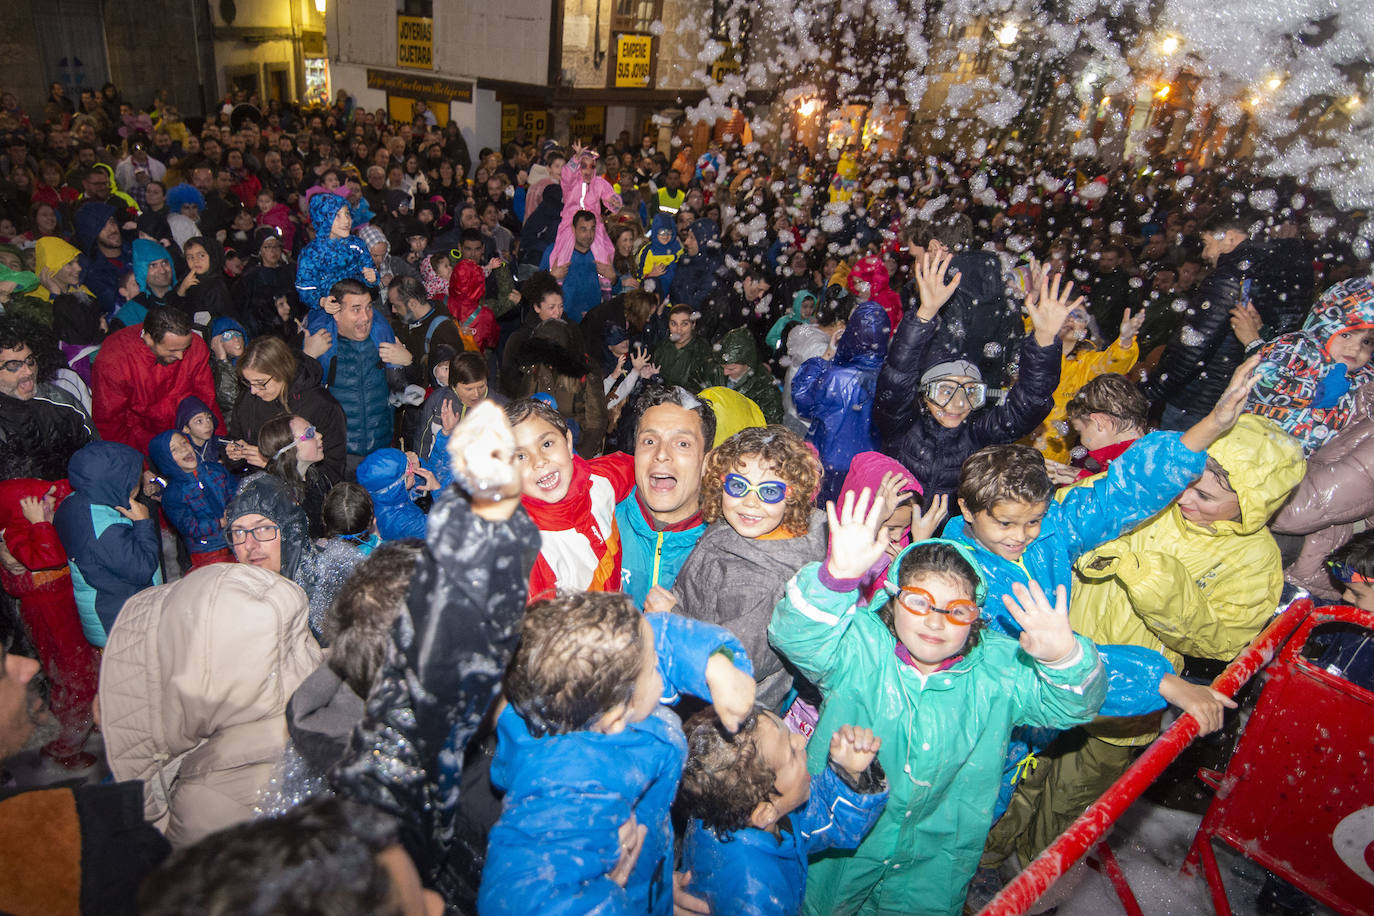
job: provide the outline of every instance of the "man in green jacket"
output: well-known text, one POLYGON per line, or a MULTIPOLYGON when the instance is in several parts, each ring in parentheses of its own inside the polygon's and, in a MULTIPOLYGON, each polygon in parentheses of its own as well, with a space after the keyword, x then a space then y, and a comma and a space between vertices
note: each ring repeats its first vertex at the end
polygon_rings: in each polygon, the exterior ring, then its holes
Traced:
POLYGON ((719 355, 720 370, 728 387, 751 399, 760 408, 768 424, 782 423, 783 409, 781 392, 768 370, 759 359, 753 337, 747 327, 740 327, 727 332, 722 340, 719 355))

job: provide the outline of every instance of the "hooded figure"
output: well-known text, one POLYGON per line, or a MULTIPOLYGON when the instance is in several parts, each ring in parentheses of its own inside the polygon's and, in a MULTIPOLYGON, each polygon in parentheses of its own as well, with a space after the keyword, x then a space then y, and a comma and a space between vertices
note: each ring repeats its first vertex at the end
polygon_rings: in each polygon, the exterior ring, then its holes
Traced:
POLYGON ((590 251, 598 263, 610 264, 615 253, 602 218, 603 207, 613 213, 621 209, 623 205, 621 198, 603 175, 595 174, 596 153, 585 149, 577 161, 569 160, 562 170, 560 183, 563 195, 563 205, 556 237, 549 260, 551 266, 568 264, 574 248, 573 221, 577 212, 585 210, 595 214, 595 234, 590 251), (583 180, 583 162, 591 164, 593 174, 590 181, 583 180))
POLYGON ((791 309, 788 313, 778 318, 765 336, 765 343, 772 350, 779 350, 787 339, 787 333, 793 325, 811 323, 816 313, 818 300, 817 294, 803 288, 794 294, 791 309), (810 315, 805 314, 805 304, 809 299, 811 304, 810 315))
POLYGON ((737 391, 722 385, 705 388, 699 392, 699 397, 710 404, 717 421, 715 437, 710 447, 716 447, 745 428, 768 426, 759 407, 754 401, 737 391))
POLYGON ((237 318, 237 312, 224 271, 225 258, 224 249, 216 239, 205 237, 197 237, 187 241, 183 249, 193 246, 200 246, 209 256, 209 268, 197 277, 197 281, 188 287, 182 299, 181 309, 191 316, 199 329, 204 330, 216 319, 228 316, 237 318))
POLYGON ((848 276, 848 287, 861 302, 868 301, 876 302, 883 307, 888 316, 890 328, 896 328, 904 314, 900 296, 891 288, 889 272, 879 256, 869 256, 861 259, 855 264, 848 276))
POLYGON ((302 681, 320 664, 322 652, 307 630, 307 598, 297 585, 266 570, 235 564, 220 564, 196 570, 175 584, 145 591, 129 602, 112 634, 103 662, 99 696, 107 756, 117 780, 143 780, 144 815, 162 830, 174 847, 184 847, 215 831, 252 818, 257 797, 271 779, 287 743, 286 703, 302 681))
POLYGON ((367 246, 356 236, 348 235, 342 238, 330 237, 339 212, 348 210, 348 199, 335 193, 323 192, 311 197, 308 205, 315 238, 302 251, 298 262, 295 287, 301 301, 312 313, 321 308, 321 300, 329 295, 330 288, 338 281, 348 278, 356 279, 375 289, 377 273, 367 246), (373 279, 369 282, 364 270, 372 271, 373 279))
POLYGON ((384 541, 402 538, 425 538, 426 514, 411 500, 406 481, 408 466, 406 455, 397 448, 382 448, 368 455, 358 467, 356 475, 358 484, 365 488, 372 499, 378 532, 384 541))
POLYGON ((182 208, 188 204, 194 205, 200 215, 206 211, 206 200, 199 190, 190 184, 182 183, 171 188, 167 194, 168 223, 171 229, 173 239, 180 249, 190 239, 200 234, 196 220, 182 213, 182 208))
POLYGON ((767 369, 759 360, 753 337, 749 329, 741 327, 727 332, 722 340, 717 357, 723 373, 725 366, 740 365, 747 367, 745 373, 737 378, 732 378, 726 373, 726 386, 752 400, 763 413, 766 423, 782 423, 782 402, 781 393, 767 369))
POLYGON ((1238 518, 1206 524, 1190 521, 1176 500, 1166 511, 1125 535, 1098 547, 1078 560, 1070 616, 1075 630, 1101 643, 1131 643, 1160 651, 1180 670, 1183 655, 1228 661, 1244 648, 1275 612, 1283 583, 1279 550, 1265 525, 1305 475, 1306 465, 1297 442, 1268 420, 1243 415, 1237 425, 1207 450, 1209 461, 1220 465, 1239 504, 1238 518))
POLYGON ((82 281, 99 303, 104 314, 112 317, 119 304, 118 291, 120 276, 132 264, 129 246, 121 240, 121 250, 118 256, 110 257, 101 252, 97 243, 97 238, 110 220, 116 218, 117 208, 105 203, 88 202, 81 205, 73 216, 74 233, 73 242, 81 252, 82 281))
POLYGON ((464 258, 456 263, 450 276, 447 291, 446 308, 459 327, 466 348, 485 352, 494 350, 497 346, 499 331, 495 317, 483 304, 486 287, 486 277, 481 266, 464 258))
POLYGON ((156 242, 140 238, 132 242, 132 256, 134 277, 141 291, 140 296, 126 302, 115 317, 126 327, 141 324, 149 308, 173 305, 180 307, 180 298, 175 291, 179 279, 174 258, 164 247, 156 242), (150 266, 160 261, 167 261, 171 269, 171 278, 169 288, 160 296, 149 288, 147 278, 150 266))
MULTIPOLYGON (((676 262, 672 303, 689 305, 702 311, 707 301, 715 292, 721 276, 725 268, 724 255, 719 243, 719 230, 716 223, 708 218, 700 218, 691 223, 688 231, 697 246, 697 254, 684 253, 676 262)), ((709 340, 714 338, 716 330, 714 326, 704 327, 702 321, 698 319, 698 334, 709 340)))
POLYGON ((653 218, 648 243, 641 248, 638 254, 639 277, 647 291, 656 293, 662 299, 672 301, 670 297, 678 260, 684 248, 678 239, 674 216, 665 212, 658 212, 653 218), (651 277, 650 273, 661 268, 664 272, 656 277, 651 277))
POLYGON ((285 249, 277 266, 269 267, 263 262, 261 253, 264 245, 271 238, 285 244, 272 227, 262 227, 255 231, 252 243, 253 262, 237 280, 231 291, 245 325, 250 330, 249 339, 266 334, 277 334, 289 343, 294 341, 298 332, 293 318, 296 311, 296 296, 294 288, 295 266, 286 259, 285 249), (292 314, 284 319, 278 310, 277 299, 285 299, 292 314))
MULTIPOLYGON (((876 496, 885 476, 890 473, 896 475, 900 481, 897 493, 914 493, 916 498, 902 504, 914 507, 919 505, 922 488, 914 477, 897 461, 876 451, 864 451, 855 455, 838 495, 834 498, 837 506, 842 505, 846 494, 853 492, 856 501, 865 487, 876 496)), ((910 531, 909 526, 902 534, 862 577, 860 587, 865 600, 870 600, 883 583, 892 560, 910 543, 910 531)))
POLYGON ((145 508, 142 519, 128 517, 133 497, 141 482, 144 457, 128 445, 99 440, 83 447, 71 457, 67 473, 74 491, 58 508, 53 521, 69 559, 73 587, 86 638, 93 646, 102 647, 124 602, 138 591, 161 582, 161 541, 155 516, 151 518, 145 508))
POLYGON ((1311 455, 1351 421, 1356 392, 1374 378, 1374 367, 1367 361, 1355 367, 1333 355, 1332 348, 1345 333, 1356 339, 1348 346, 1356 348, 1360 338, 1374 338, 1374 283, 1363 277, 1344 281, 1327 289, 1313 308, 1301 330, 1283 335, 1265 345, 1260 352, 1259 378, 1245 410, 1269 418, 1298 439, 1307 455, 1311 455))
POLYGON ((197 467, 190 471, 182 468, 171 454, 170 445, 174 436, 184 435, 179 428, 160 434, 149 443, 149 457, 166 482, 161 501, 162 507, 172 525, 183 537, 191 554, 206 554, 227 549, 222 523, 227 505, 232 497, 235 487, 234 481, 219 462, 202 460, 197 454, 197 467))
MULTIPOLYGON (((205 402, 195 395, 188 395, 179 402, 173 427, 176 431, 183 431, 192 418, 207 412, 213 419, 214 413, 205 402)), ((221 459, 221 444, 218 437, 212 437, 203 445, 198 445, 192 440, 188 440, 200 461, 223 463, 221 459)), ((232 319, 222 319, 227 322, 232 319)))
POLYGON ((587 459, 599 455, 608 422, 602 375, 582 352, 576 328, 561 319, 549 319, 542 322, 520 346, 514 358, 519 374, 513 396, 517 398, 548 394, 554 399, 559 413, 576 424, 581 431, 576 453, 587 459))
MULTIPOLYGON (((30 295, 45 301, 51 301, 54 295, 46 283, 56 276, 59 270, 71 262, 81 257, 81 251, 61 238, 54 236, 39 238, 35 246, 35 272, 41 281, 30 295)), ((86 286, 79 284, 70 284, 62 292, 79 291, 91 298, 95 294, 86 286)))
POLYGON ((886 354, 891 332, 887 314, 877 302, 866 302, 855 309, 837 344, 834 359, 814 358, 803 364, 794 378, 791 392, 798 414, 811 420, 807 440, 816 446, 825 470, 817 505, 837 498, 846 474, 855 455, 876 450, 877 444, 871 433, 872 413, 878 374, 886 354))

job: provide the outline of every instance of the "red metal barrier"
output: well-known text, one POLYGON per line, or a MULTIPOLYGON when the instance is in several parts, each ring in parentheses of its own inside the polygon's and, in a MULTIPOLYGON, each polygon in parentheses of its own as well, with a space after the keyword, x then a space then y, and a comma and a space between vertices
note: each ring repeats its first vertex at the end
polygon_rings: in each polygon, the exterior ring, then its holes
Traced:
MULTIPOLYGON (((979 916, 1013 916, 1026 912, 1045 891, 1097 844, 1120 816, 1178 756, 1197 737, 1198 725, 1190 714, 1184 714, 1140 756, 1112 787, 1108 790, 979 912, 979 916)), ((1233 696, 1254 674, 1273 659, 1278 649, 1303 622, 1313 608, 1310 600, 1296 603, 1273 621, 1223 672, 1212 684, 1213 688, 1229 697, 1233 696)))

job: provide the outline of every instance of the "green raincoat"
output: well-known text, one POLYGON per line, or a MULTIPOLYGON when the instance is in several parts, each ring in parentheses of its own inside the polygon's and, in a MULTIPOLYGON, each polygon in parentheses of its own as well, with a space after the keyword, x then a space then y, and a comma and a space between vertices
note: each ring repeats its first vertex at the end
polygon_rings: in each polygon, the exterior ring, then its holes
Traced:
POLYGON ((738 363, 750 366, 750 371, 739 381, 727 379, 726 384, 732 389, 752 400, 761 410, 768 424, 782 423, 783 409, 781 392, 768 370, 759 360, 753 337, 747 328, 741 327, 727 332, 723 338, 718 356, 718 364, 722 367, 727 364, 738 363))
POLYGON ((1012 638, 984 630, 979 644, 945 670, 925 676, 895 655, 896 639, 875 612, 888 599, 882 591, 866 609, 859 606, 860 592, 836 593, 819 581, 820 564, 811 564, 798 571, 775 610, 769 630, 770 642, 821 690, 824 700, 809 750, 809 769, 814 775, 825 767, 831 734, 843 723, 871 728, 883 741, 878 757, 889 778, 891 794, 883 815, 856 851, 832 851, 811 860, 804 911, 809 914, 915 914, 919 916, 950 916, 960 913, 991 824, 1012 728, 1021 724, 1064 729, 1091 719, 1106 695, 1106 679, 1094 644, 1078 636, 1082 653, 1065 667, 1053 668, 1032 661, 1012 638))

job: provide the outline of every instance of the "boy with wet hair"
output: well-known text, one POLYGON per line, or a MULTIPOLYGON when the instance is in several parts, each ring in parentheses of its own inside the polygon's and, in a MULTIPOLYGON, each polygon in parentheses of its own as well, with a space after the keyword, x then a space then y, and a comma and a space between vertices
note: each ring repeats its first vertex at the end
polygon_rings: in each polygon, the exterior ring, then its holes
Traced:
POLYGON ((724 629, 671 614, 641 614, 624 593, 578 592, 534 604, 526 612, 519 646, 504 678, 507 706, 497 718, 498 747, 491 771, 492 783, 506 792, 503 813, 490 835, 477 909, 484 914, 606 912, 669 914, 672 910, 673 827, 669 815, 687 753, 678 718, 661 704, 685 691, 712 702, 726 728, 738 728, 754 707, 752 667, 743 646, 724 629))
POLYGON ((1078 436, 1078 443, 1087 453, 1073 460, 1073 468, 1062 468, 1047 461, 1051 476, 1061 483, 1088 477, 1106 470, 1109 464, 1147 431, 1149 403, 1137 386, 1124 375, 1109 373, 1097 377, 1082 386, 1065 406, 1066 420, 1078 436))
POLYGON ((679 793, 680 808, 689 820, 683 851, 684 868, 692 877, 688 890, 706 900, 714 913, 751 914, 789 914, 800 913, 809 857, 830 848, 855 849, 884 809, 888 795, 886 778, 875 757, 882 741, 870 729, 843 725, 831 735, 828 766, 813 777, 807 771, 806 737, 792 731, 772 712, 757 708, 732 736, 711 709, 699 712, 686 723, 689 756, 679 793))

